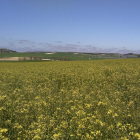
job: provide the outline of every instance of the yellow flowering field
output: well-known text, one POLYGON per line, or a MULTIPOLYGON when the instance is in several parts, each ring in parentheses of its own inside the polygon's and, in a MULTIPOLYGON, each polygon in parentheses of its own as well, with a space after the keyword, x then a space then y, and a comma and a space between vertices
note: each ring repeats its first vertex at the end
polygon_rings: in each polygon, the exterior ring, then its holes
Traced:
POLYGON ((0 65, 0 140, 75 140, 135 140, 140 139, 140 59, 121 59, 119 60, 104 60, 86 61, 52 62, 1 62, 0 65))

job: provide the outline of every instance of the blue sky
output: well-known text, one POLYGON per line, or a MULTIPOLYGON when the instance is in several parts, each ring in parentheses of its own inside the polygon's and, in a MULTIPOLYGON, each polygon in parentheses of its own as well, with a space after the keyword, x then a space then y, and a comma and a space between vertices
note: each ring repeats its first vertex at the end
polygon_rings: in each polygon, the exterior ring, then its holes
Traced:
POLYGON ((112 52, 127 53, 129 52, 140 53, 140 0, 0 0, 0 48, 5 48, 12 49, 18 51, 68 51, 91 52, 112 52))

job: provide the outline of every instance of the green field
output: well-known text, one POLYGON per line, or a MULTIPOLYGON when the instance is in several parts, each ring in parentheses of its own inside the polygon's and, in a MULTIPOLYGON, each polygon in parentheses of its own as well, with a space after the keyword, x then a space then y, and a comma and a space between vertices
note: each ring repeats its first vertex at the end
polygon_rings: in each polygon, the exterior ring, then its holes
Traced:
POLYGON ((67 53, 69 52, 57 52, 53 54, 46 54, 43 52, 41 53, 0 53, 0 58, 5 57, 32 57, 30 56, 35 57, 40 57, 44 59, 48 59, 59 60, 64 61, 64 60, 68 61, 69 59, 69 61, 82 60, 94 60, 103 59, 114 58, 118 58, 118 56, 105 56, 107 57, 100 55, 87 54, 81 53, 75 54, 71 52, 67 53))
POLYGON ((140 64, 140 59, 116 59, 111 60, 78 61, 44 62, 37 63, 35 62, 17 62, 19 63, 14 62, 0 63, 0 140, 136 140, 140 139, 140 64))

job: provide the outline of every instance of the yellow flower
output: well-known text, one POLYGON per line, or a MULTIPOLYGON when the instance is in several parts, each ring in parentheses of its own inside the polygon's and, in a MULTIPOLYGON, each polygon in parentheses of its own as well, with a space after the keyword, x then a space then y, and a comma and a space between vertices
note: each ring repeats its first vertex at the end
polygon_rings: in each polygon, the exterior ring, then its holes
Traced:
POLYGON ((61 110, 61 108, 57 108, 57 110, 61 110))

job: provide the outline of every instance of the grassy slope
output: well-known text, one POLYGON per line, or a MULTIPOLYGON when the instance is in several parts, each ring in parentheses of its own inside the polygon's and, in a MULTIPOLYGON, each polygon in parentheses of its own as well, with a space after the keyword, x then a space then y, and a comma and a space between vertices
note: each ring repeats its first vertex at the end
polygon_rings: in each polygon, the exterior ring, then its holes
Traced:
POLYGON ((36 57, 41 57, 47 59, 53 59, 58 60, 62 59, 77 60, 89 60, 89 58, 96 60, 99 59, 105 59, 103 58, 96 57, 90 54, 83 54, 81 53, 77 54, 71 53, 61 52, 57 52, 53 54, 37 53, 2 53, 1 52, 0 57, 31 57, 29 56, 36 57))

